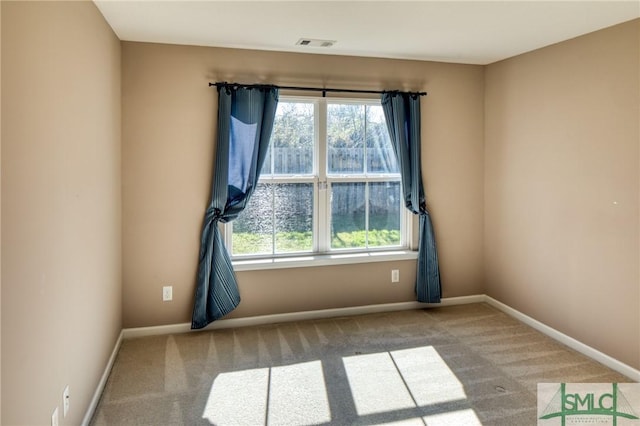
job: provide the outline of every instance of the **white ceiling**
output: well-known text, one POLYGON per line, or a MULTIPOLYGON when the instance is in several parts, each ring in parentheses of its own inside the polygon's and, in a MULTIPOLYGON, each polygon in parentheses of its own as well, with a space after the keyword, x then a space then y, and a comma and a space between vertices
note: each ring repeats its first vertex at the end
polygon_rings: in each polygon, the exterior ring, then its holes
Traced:
POLYGON ((475 64, 487 64, 610 26, 640 17, 640 0, 614 1, 316 1, 174 1, 143 0, 137 1, 93 0, 121 40, 296 52, 425 60, 475 64), (337 40, 335 45, 329 48, 295 46, 300 38, 337 40))

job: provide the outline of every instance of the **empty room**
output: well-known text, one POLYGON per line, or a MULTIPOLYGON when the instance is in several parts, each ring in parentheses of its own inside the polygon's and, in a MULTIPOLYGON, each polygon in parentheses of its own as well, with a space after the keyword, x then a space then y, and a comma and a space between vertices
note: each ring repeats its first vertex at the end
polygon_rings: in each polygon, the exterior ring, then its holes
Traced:
POLYGON ((640 425, 640 5, 635 1, 115 1, 1 1, 0 6, 1 66, 0 424, 5 425, 532 425, 597 424, 640 425))

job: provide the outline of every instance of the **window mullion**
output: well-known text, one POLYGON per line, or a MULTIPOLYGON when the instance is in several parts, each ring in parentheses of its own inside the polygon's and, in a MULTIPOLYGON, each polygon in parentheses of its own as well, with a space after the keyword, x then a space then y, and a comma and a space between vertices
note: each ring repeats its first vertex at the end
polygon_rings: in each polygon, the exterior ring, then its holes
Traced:
MULTIPOLYGON (((275 184, 272 179, 269 185, 270 189, 271 197, 271 222, 272 226, 271 241, 271 253, 272 255, 276 253, 275 246, 275 234, 276 230, 275 215, 275 184)), ((275 148, 272 144, 269 161, 270 163, 270 177, 273 178, 275 173, 275 157, 276 155, 275 148)))
POLYGON ((270 151, 270 160, 269 158, 270 164, 270 174, 272 177, 275 173, 275 148, 272 144, 270 151))
POLYGON ((365 246, 368 250, 369 246, 369 226, 370 206, 370 198, 369 196, 370 186, 369 182, 365 182, 365 246))
POLYGON ((405 232, 401 232, 401 245, 404 247, 409 247, 411 250, 418 247, 414 247, 413 240, 413 220, 414 222, 413 214, 402 204, 401 211, 401 230, 405 230, 405 232))
POLYGON ((271 243, 272 249, 271 251, 274 255, 276 252, 276 246, 275 242, 276 232, 276 216, 275 212, 276 208, 275 203, 275 189, 276 185, 273 183, 270 184, 271 194, 271 203, 272 207, 271 212, 272 216, 271 220, 272 224, 272 239, 271 243))
POLYGON ((364 129, 363 152, 363 168, 365 176, 369 174, 368 165, 368 157, 367 134, 368 128, 367 123, 367 110, 368 106, 367 105, 363 105, 364 115, 364 129))
POLYGON ((224 232, 223 236, 223 240, 225 245, 230 253, 233 253, 233 237, 232 239, 233 231, 233 222, 228 222, 222 225, 223 232, 224 232))
POLYGON ((330 188, 327 179, 327 103, 325 98, 321 98, 317 104, 316 149, 318 184, 317 188, 318 192, 318 229, 317 236, 319 252, 326 252, 330 250, 330 188))

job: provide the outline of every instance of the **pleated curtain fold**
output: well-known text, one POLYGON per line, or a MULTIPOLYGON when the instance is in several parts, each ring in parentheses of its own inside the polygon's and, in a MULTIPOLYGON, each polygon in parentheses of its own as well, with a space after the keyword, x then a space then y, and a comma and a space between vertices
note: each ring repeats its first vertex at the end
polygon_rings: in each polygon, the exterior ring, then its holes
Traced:
POLYGON ((421 172, 421 142, 420 133, 421 129, 420 96, 414 93, 392 92, 386 92, 381 95, 381 101, 389 133, 400 170, 404 198, 406 207, 413 213, 419 215, 419 239, 416 287, 417 300, 426 303, 439 303, 441 299, 441 285, 436 244, 432 223, 426 204, 421 172))
POLYGON ((218 124, 215 166, 210 204, 206 211, 202 231, 195 297, 192 319, 192 329, 199 329, 224 316, 237 307, 241 300, 237 283, 230 256, 224 244, 218 224, 234 220, 243 211, 256 187, 268 147, 273 127, 278 100, 278 88, 266 86, 218 86, 218 124))

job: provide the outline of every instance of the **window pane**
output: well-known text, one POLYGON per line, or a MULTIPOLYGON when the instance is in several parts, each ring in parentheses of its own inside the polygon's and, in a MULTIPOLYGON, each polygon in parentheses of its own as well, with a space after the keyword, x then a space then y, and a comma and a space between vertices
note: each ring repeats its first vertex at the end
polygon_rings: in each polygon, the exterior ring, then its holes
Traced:
POLYGON ((331 248, 366 248, 366 216, 365 193, 365 183, 334 183, 331 187, 331 248))
POLYGON ((337 250, 363 251, 376 248, 398 247, 406 239, 403 216, 404 210, 400 182, 392 180, 399 178, 399 170, 388 132, 382 106, 370 100, 334 100, 318 101, 283 97, 278 104, 271 141, 262 168, 262 180, 244 212, 233 222, 232 255, 254 255, 267 257, 278 254, 312 253, 320 247, 328 251, 337 250), (326 178, 329 194, 317 190, 326 178), (316 152, 323 152, 323 164, 317 164, 316 152), (323 127, 322 131, 315 127, 319 122, 323 127), (320 230, 316 219, 324 226, 320 230))
POLYGON ((360 173, 364 173, 365 120, 365 105, 338 104, 327 104, 327 161, 329 174, 360 173))
POLYGON ((398 169, 396 159, 389 136, 382 106, 376 105, 368 105, 366 108, 366 135, 367 171, 373 173, 398 173, 398 169))
POLYGON ((374 183, 370 183, 369 198, 369 225, 368 242, 370 247, 394 246, 400 245, 401 241, 400 236, 400 211, 401 207, 400 202, 400 182, 378 182, 374 183))
POLYGON ((289 174, 313 174, 314 132, 314 103, 280 101, 277 108, 273 130, 268 153, 263 166, 262 173, 266 175, 274 173, 278 175, 289 174))
POLYGON ((233 255, 262 254, 271 254, 273 245, 273 186, 275 185, 259 183, 244 211, 239 216, 233 223, 233 232, 232 239, 233 255))
POLYGON ((308 251, 313 251, 313 193, 314 189, 312 183, 297 183, 295 184, 281 184, 275 185, 274 201, 275 215, 275 244, 277 253, 308 251))

